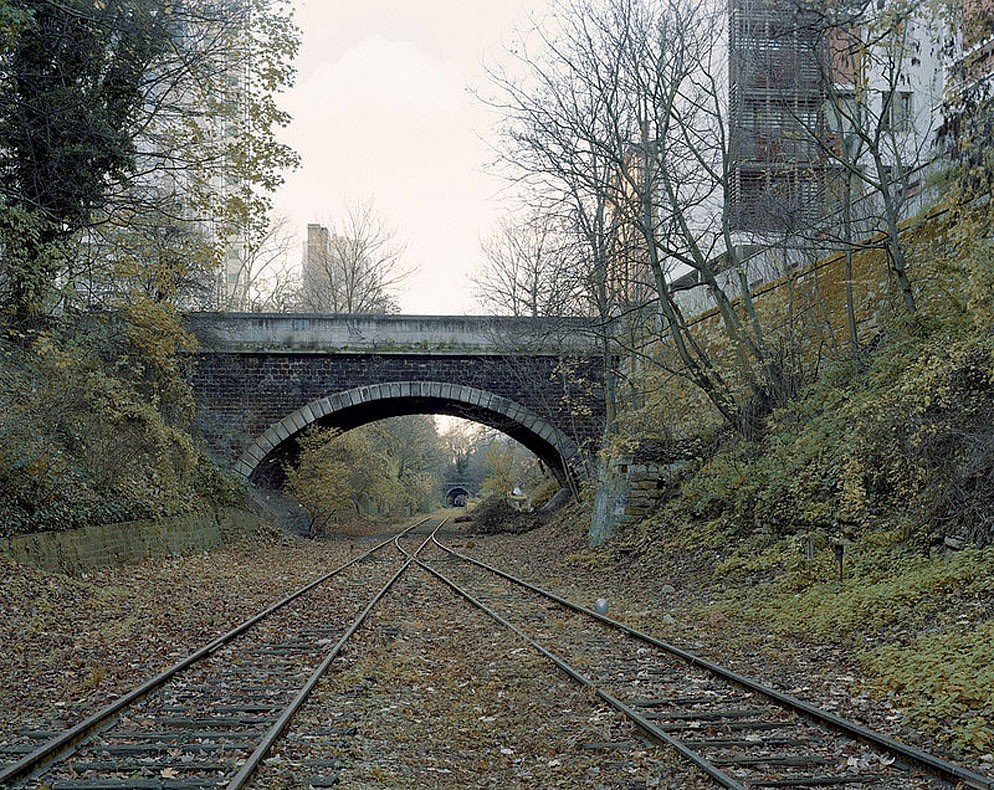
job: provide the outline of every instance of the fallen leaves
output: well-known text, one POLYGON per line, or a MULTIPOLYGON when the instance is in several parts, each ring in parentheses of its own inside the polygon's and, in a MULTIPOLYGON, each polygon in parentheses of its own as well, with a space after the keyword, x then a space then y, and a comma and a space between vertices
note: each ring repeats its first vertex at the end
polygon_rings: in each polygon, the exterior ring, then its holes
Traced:
POLYGON ((5 659, 0 679, 0 744, 14 739, 14 732, 21 727, 60 729, 71 724, 280 597, 353 554, 347 543, 268 539, 189 557, 158 559, 119 568, 103 569, 81 579, 43 572, 0 557, 0 648, 5 659))

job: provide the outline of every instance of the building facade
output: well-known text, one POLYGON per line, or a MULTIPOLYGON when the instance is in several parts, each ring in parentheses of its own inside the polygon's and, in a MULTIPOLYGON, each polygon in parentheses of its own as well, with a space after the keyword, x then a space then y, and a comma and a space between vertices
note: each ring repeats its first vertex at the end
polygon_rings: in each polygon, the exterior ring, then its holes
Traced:
POLYGON ((807 13, 791 0, 729 0, 728 120, 730 133, 729 154, 732 165, 726 200, 733 231, 792 231, 812 222, 819 209, 819 195, 825 181, 825 161, 815 136, 822 133, 822 112, 826 95, 816 29, 807 13))
MULTIPOLYGON (((751 290, 840 249, 851 249, 880 231, 885 193, 904 219, 925 208, 931 200, 928 175, 945 163, 949 146, 939 133, 947 119, 950 80, 970 71, 961 64, 969 62, 973 81, 990 72, 990 52, 994 50, 990 25, 964 24, 961 19, 992 18, 992 0, 964 0, 960 13, 950 16, 931 3, 830 3, 801 0, 728 0, 728 133, 729 173, 724 205, 736 250, 734 268, 747 270, 744 278, 716 259, 717 283, 733 296, 745 281, 751 290)), ((678 304, 690 315, 715 306, 695 271, 685 272, 672 284, 678 304)))

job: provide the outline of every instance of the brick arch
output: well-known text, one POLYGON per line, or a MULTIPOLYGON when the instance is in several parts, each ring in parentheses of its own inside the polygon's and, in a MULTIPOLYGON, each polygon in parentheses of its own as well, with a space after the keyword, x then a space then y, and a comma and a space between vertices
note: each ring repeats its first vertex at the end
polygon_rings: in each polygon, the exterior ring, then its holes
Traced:
POLYGON ((399 381, 357 387, 312 401, 272 425, 262 434, 254 438, 234 465, 234 471, 251 480, 263 464, 279 456, 281 449, 294 442, 299 433, 315 423, 349 429, 387 417, 418 413, 436 413, 464 417, 496 428, 511 436, 537 455, 565 483, 567 478, 586 478, 582 456, 575 442, 548 421, 511 399, 469 386, 435 381, 399 381))

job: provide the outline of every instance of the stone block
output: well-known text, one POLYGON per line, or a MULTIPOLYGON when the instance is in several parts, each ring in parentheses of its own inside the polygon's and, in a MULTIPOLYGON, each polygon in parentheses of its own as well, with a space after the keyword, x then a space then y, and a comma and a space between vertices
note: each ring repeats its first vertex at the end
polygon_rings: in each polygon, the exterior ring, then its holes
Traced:
POLYGON ((264 460, 266 453, 258 444, 254 443, 246 449, 243 457, 248 461, 249 460, 254 461, 256 465, 264 460))
POLYGON ((308 422, 300 412, 299 410, 290 415, 289 419, 296 432, 303 430, 308 424, 308 422))
POLYGON ((538 433, 542 438, 551 443, 553 443, 556 435, 555 432, 549 424, 543 422, 539 428, 538 433))
POLYGON ((281 441, 281 436, 275 424, 265 431, 265 432, 256 442, 263 450, 267 452, 276 447, 281 441))

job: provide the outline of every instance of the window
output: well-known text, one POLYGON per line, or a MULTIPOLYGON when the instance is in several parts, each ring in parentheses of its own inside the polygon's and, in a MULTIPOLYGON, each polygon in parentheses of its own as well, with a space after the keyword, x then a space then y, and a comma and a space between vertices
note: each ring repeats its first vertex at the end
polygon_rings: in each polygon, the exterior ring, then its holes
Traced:
POLYGON ((891 93, 882 92, 882 106, 881 125, 885 128, 894 131, 906 131, 911 128, 913 117, 913 94, 909 91, 896 91, 891 93), (889 102, 887 96, 891 97, 889 102))

